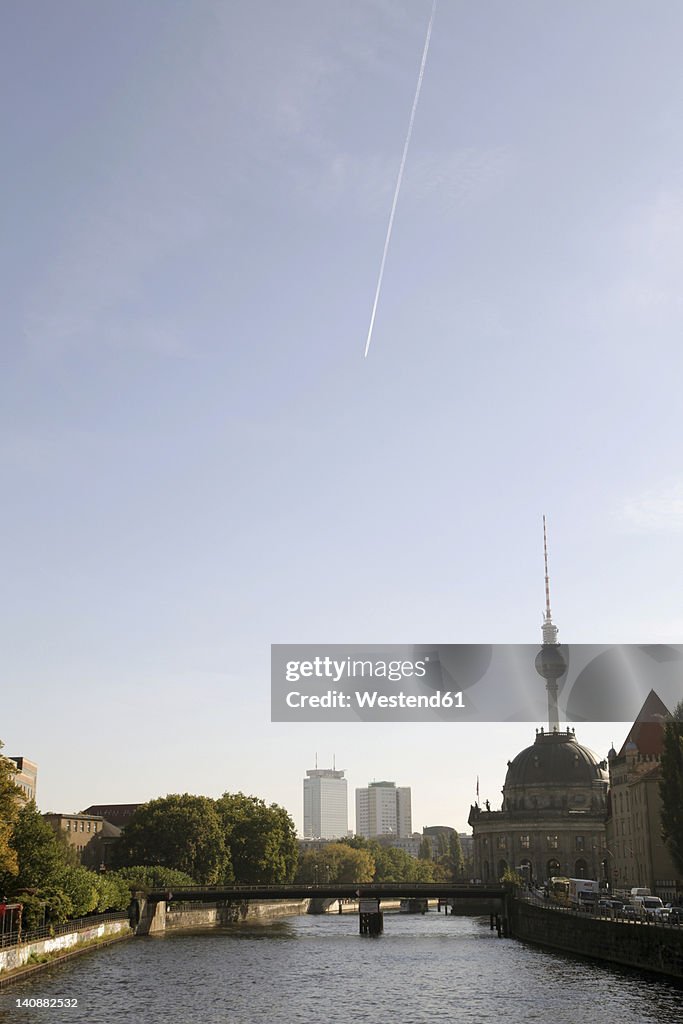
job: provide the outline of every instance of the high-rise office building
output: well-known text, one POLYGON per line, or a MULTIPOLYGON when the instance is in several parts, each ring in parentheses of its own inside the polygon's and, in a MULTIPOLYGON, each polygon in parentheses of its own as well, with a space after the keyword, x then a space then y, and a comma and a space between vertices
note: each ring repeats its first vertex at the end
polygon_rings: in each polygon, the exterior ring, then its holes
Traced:
POLYGON ((336 839, 346 836, 348 832, 348 796, 347 781, 344 777, 344 770, 314 768, 306 772, 307 777, 303 781, 304 819, 304 839, 336 839))
POLYGON ((392 835, 396 837, 409 837, 412 833, 411 804, 411 787, 397 787, 394 782, 381 781, 372 783, 366 788, 356 790, 356 834, 369 838, 385 835, 392 835))
POLYGON ((23 802, 27 802, 36 799, 37 781, 37 777, 38 769, 37 764, 22 756, 13 756, 9 759, 14 762, 17 767, 17 772, 13 780, 21 789, 23 802))

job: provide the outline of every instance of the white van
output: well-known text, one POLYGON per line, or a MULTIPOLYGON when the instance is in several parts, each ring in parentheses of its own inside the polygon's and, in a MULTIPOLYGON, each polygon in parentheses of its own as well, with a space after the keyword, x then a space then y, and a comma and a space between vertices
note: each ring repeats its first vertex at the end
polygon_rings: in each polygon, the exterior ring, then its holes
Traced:
POLYGON ((660 910, 663 906, 663 902, 659 897, 648 895, 634 895, 631 900, 631 905, 637 909, 642 917, 646 918, 654 915, 655 911, 660 910))

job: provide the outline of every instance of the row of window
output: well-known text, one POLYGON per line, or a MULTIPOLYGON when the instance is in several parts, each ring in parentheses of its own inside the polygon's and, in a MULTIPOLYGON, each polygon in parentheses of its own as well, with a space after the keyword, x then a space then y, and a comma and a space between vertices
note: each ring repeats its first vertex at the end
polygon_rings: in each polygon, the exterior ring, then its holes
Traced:
POLYGON ((68 832, 98 832, 98 824, 101 828, 101 823, 96 822, 92 822, 88 820, 73 820, 67 819, 65 823, 65 830, 68 832))
MULTIPOLYGON (((550 834, 545 836, 547 849, 559 849, 559 836, 550 834)), ((508 847, 508 836, 499 834, 496 838, 496 849, 505 851, 508 847)), ((519 847, 522 849, 530 849, 531 843, 531 839, 530 834, 523 834, 519 836, 519 847)), ((584 836, 575 836, 575 851, 582 852, 586 849, 584 836)), ((482 841, 484 847, 488 846, 488 840, 485 836, 482 841)))

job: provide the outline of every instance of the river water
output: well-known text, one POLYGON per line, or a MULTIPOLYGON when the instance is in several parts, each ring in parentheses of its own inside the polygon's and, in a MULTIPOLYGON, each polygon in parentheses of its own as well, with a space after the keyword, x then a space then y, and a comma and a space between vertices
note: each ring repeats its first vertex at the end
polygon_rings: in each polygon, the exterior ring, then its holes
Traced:
POLYGON ((359 936, 356 915, 305 916, 215 930, 133 939, 74 958, 0 991, 0 1021, 105 1024, 136 1022, 143 1024, 260 1024, 388 1022, 392 1024, 435 1024, 439 1019, 476 1024, 491 1021, 555 1024, 645 1024, 683 1021, 683 988, 665 980, 535 949, 490 931, 488 919, 444 916, 431 911, 423 916, 385 912, 385 931, 381 937, 359 936), (77 998, 77 1008, 17 1007, 16 1000, 77 998))

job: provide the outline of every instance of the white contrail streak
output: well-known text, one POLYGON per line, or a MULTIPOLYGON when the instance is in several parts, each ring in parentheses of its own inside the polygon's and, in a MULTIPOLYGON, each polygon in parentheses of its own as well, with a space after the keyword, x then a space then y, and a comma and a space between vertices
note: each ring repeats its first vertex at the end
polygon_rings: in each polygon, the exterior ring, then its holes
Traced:
POLYGON ((410 142, 426 64, 437 1, 433 0, 433 4, 427 31, 412 109, 394 194, 380 268, 367 338, 365 348, 364 357, 367 358, 372 336, 377 308, 381 289, 387 254, 392 232, 395 213, 410 142))

